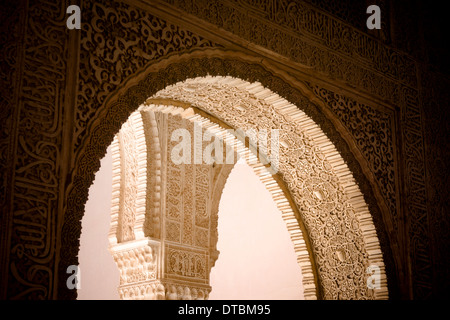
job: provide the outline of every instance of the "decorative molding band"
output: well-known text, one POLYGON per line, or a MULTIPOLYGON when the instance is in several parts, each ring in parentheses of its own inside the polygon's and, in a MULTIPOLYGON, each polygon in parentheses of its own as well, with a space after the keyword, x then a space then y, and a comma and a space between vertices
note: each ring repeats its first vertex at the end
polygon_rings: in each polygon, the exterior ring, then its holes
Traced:
POLYGON ((243 46, 239 38, 247 42, 246 46, 262 55, 267 54, 268 50, 293 63, 310 68, 332 79, 338 79, 351 86, 359 88, 381 97, 387 98, 395 104, 400 100, 399 88, 404 85, 417 88, 416 61, 408 55, 359 30, 344 22, 305 2, 281 2, 274 0, 264 2, 220 1, 196 1, 162 0, 148 5, 177 18, 183 11, 194 19, 197 28, 201 24, 201 20, 220 30, 226 30, 229 34, 227 39, 238 45, 243 46))

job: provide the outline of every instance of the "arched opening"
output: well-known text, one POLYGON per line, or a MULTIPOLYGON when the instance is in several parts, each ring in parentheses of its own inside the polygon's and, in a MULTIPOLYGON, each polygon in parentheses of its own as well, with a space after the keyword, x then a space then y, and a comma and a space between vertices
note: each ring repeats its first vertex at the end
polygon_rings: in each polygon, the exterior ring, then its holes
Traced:
MULTIPOLYGON (((321 231, 314 228, 310 230, 306 228, 305 237, 302 245, 309 241, 309 247, 302 251, 309 261, 303 261, 302 270, 308 264, 310 269, 308 283, 305 289, 311 291, 311 297, 325 299, 351 298, 348 293, 342 294, 341 290, 347 286, 338 284, 339 280, 333 277, 337 274, 343 275, 340 271, 358 270, 358 285, 349 288, 356 298, 369 299, 387 298, 387 290, 383 259, 374 227, 367 206, 351 173, 332 143, 324 148, 328 156, 319 156, 319 162, 326 165, 327 160, 332 159, 331 168, 337 169, 334 173, 338 175, 337 180, 343 183, 337 187, 338 193, 329 193, 325 192, 330 185, 313 180, 302 180, 288 174, 279 181, 284 183, 282 192, 287 193, 293 198, 292 188, 296 186, 282 181, 284 179, 294 181, 302 181, 302 187, 306 187, 310 182, 319 188, 308 188, 304 189, 311 201, 304 202, 295 208, 296 212, 292 221, 292 225, 306 223, 303 204, 307 206, 315 203, 326 207, 329 196, 333 197, 338 195, 339 200, 343 190, 348 192, 346 198, 350 202, 350 206, 338 206, 339 211, 343 209, 353 217, 350 222, 343 225, 359 228, 357 240, 343 237, 335 237, 327 240, 319 236, 319 241, 311 241, 312 237, 317 236, 321 231), (381 289, 373 290, 367 287, 367 281, 369 277, 366 273, 366 267, 374 264, 380 265, 381 273, 381 289), (316 245, 329 245, 333 252, 322 251, 312 247, 316 245), (346 260, 353 252, 358 252, 359 258, 352 257, 351 264, 346 260), (324 258, 318 257, 317 253, 324 254, 324 258), (329 156, 331 151, 336 157, 329 156), (312 263, 316 265, 311 268, 312 263), (327 265, 329 261, 333 263, 327 265)), ((145 102, 142 92, 146 92, 147 97, 156 91, 151 85, 155 83, 157 88, 165 88, 167 83, 176 83, 175 79, 179 79, 180 75, 171 78, 171 72, 178 70, 183 74, 181 78, 194 74, 205 74, 212 70, 216 74, 223 74, 225 69, 233 74, 248 74, 245 78, 257 79, 264 76, 264 83, 270 83, 270 87, 278 87, 278 82, 286 84, 285 80, 271 76, 267 70, 262 71, 258 63, 233 60, 231 64, 226 58, 216 59, 213 53, 204 58, 187 55, 176 59, 152 66, 147 73, 140 75, 138 79, 125 85, 128 89, 123 89, 118 99, 113 102, 109 99, 110 106, 98 114, 98 121, 92 127, 92 134, 87 139, 86 144, 91 147, 83 148, 80 154, 80 162, 78 166, 74 187, 70 193, 67 218, 64 223, 65 229, 74 227, 72 219, 77 217, 76 212, 82 212, 82 202, 76 201, 79 197, 84 198, 85 184, 92 180, 89 175, 81 179, 83 172, 95 172, 96 168, 89 164, 89 159, 105 152, 97 149, 95 142, 98 138, 107 140, 97 145, 101 148, 106 147, 111 140, 111 132, 116 132, 118 126, 116 122, 123 123, 130 112, 136 109, 135 103, 145 102), (164 85, 159 82, 162 76, 164 85), (153 70, 159 70, 156 74, 153 70)), ((280 87, 285 96, 300 104, 296 106, 288 105, 281 106, 275 101, 277 106, 289 113, 283 117, 290 123, 300 124, 309 130, 308 122, 302 122, 303 115, 295 114, 295 110, 304 109, 304 100, 299 98, 301 93, 289 87, 280 87), (291 111, 293 116, 289 115, 291 111)), ((175 105, 182 108, 200 104, 159 96, 153 95, 149 103, 160 103, 164 102, 168 105, 175 105)), ((62 252, 62 269, 66 264, 74 264, 69 245, 72 241, 70 230, 69 234, 63 231, 63 248, 69 248, 62 252)), ((319 148, 312 148, 314 155, 320 148, 319 144, 325 142, 323 131, 318 136, 310 137, 314 142, 307 147, 315 146, 319 148)), ((348 165, 358 172, 358 179, 361 179, 361 169, 352 162, 348 165)), ((338 143, 339 148, 348 148, 345 144, 338 143)), ((331 126, 326 126, 326 132, 333 130, 331 126)), ((202 112, 202 106, 193 108, 202 112)), ((246 82, 258 87, 258 83, 246 82)), ((363 180, 363 185, 367 187, 367 181, 363 180)), ((257 97, 257 102, 265 98, 257 97)), ((311 125, 315 122, 308 118, 311 125)), ((349 153, 344 153, 345 157, 349 157, 349 153)), ((163 288, 157 288, 161 294, 163 288)), ((224 119, 221 115, 215 118, 224 119)), ((290 206, 293 199, 289 199, 290 206)), ((268 109, 273 113, 273 108, 268 109)), ((328 232, 333 232, 331 228, 328 232)), ((332 135, 333 139, 337 137, 332 135)))
POLYGON ((223 163, 224 150, 230 148, 250 161, 276 202, 291 235, 299 263, 303 267, 305 298, 316 298, 319 289, 325 298, 359 299, 378 298, 387 295, 384 267, 378 241, 368 208, 346 165, 332 144, 316 124, 293 104, 257 83, 251 83, 230 77, 199 77, 169 86, 148 99, 125 123, 113 143, 115 161, 110 240, 112 253, 121 273, 120 295, 124 299, 161 298, 178 299, 207 298, 209 294, 209 273, 217 258, 217 208, 224 183, 235 161, 223 163), (210 144, 215 151, 209 162, 200 154, 200 160, 196 159, 197 153, 205 149, 205 133, 210 136, 220 136, 221 145, 226 144, 226 149, 215 150, 216 142, 210 144), (271 137, 270 147, 267 139, 261 144, 247 137, 238 143, 239 132, 256 131, 258 139, 262 131, 271 137), (374 289, 368 283, 372 276, 366 273, 371 268, 377 270, 377 285, 374 289), (173 139, 175 132, 184 144, 180 147, 173 139), (181 151, 183 156, 176 161, 173 155, 181 151), (225 128, 236 129, 231 134, 225 128), (261 152, 267 163, 261 162, 261 152), (302 237, 305 231, 310 238, 302 237), (180 128, 185 131, 178 135, 180 128))

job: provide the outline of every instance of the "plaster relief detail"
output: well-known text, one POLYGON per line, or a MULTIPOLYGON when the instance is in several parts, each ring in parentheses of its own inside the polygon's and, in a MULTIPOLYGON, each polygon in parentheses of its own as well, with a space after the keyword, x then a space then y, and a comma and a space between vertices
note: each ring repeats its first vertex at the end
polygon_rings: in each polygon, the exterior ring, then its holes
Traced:
POLYGON ((194 164, 195 147, 190 145, 190 160, 188 164, 177 164, 172 161, 173 148, 178 144, 172 139, 174 131, 181 128, 192 134, 203 135, 213 124, 207 120, 197 116, 191 109, 186 110, 174 107, 151 105, 142 107, 131 115, 114 139, 112 147, 113 153, 113 195, 111 213, 110 249, 121 272, 120 297, 126 299, 194 298, 206 298, 209 293, 209 273, 217 258, 216 241, 211 242, 210 234, 216 234, 217 223, 211 223, 211 217, 217 215, 219 197, 213 197, 214 190, 220 193, 233 164, 194 164), (157 243, 156 247, 138 247, 143 241, 157 243), (190 284, 180 292, 180 283, 190 284), (137 236, 136 230, 143 230, 142 236, 137 236), (150 261, 154 264, 142 266, 145 261, 150 261), (145 185, 146 181, 155 183, 155 186, 145 185), (203 124, 196 128, 199 118, 203 124), (138 218, 143 211, 145 217, 138 218), (158 251, 161 246, 167 249, 158 251), (151 269, 152 273, 142 272, 151 269), (157 252, 161 258, 156 260, 157 252), (123 250, 131 246, 133 249, 123 250))
POLYGON ((120 284, 121 286, 132 283, 152 280, 156 280, 157 262, 157 247, 146 244, 142 245, 142 246, 133 248, 120 250, 120 247, 116 247, 112 252, 113 257, 119 269, 120 275, 120 284))
MULTIPOLYGON (((242 130, 280 128, 279 175, 289 190, 301 215, 309 236, 316 261, 321 265, 319 272, 325 299, 370 299, 388 297, 386 288, 376 291, 367 289, 365 269, 371 264, 379 264, 384 271, 381 252, 367 206, 346 165, 336 150, 314 122, 296 107, 281 97, 264 88, 257 83, 250 83, 230 77, 205 77, 188 80, 166 88, 155 95, 149 101, 173 100, 194 106, 220 119, 232 128, 242 128, 242 130), (342 264, 353 266, 341 268, 342 264), (347 282, 351 278, 352 286, 347 282)), ((264 176, 264 169, 255 170, 264 176)), ((386 286, 386 279, 384 274, 382 283, 386 286)), ((271 156, 271 147, 266 152, 271 156)))
MULTIPOLYGON (((283 211, 298 252, 311 249, 303 240, 319 234, 313 244, 319 259, 328 255, 334 259, 330 270, 350 256, 347 249, 341 247, 321 253, 321 236, 343 232, 333 221, 344 211, 353 209, 361 230, 370 262, 382 263, 383 258, 377 242, 371 240, 384 233, 383 251, 392 261, 385 261, 391 271, 394 296, 418 299, 428 298, 445 292, 446 264, 440 262, 446 247, 445 194, 444 156, 438 153, 446 138, 444 112, 435 106, 445 106, 448 99, 439 95, 445 92, 446 84, 428 63, 414 58, 417 51, 419 40, 399 32, 404 22, 414 22, 414 6, 394 5, 400 14, 390 42, 358 30, 357 13, 360 7, 334 1, 226 1, 168 0, 167 13, 145 0, 132 3, 128 1, 85 0, 80 2, 83 24, 79 35, 67 30, 65 23, 67 4, 44 1, 14 1, 0 5, 2 17, 0 36, 2 98, 0 110, 0 204, 4 213, 1 221, 2 297, 10 299, 75 299, 77 293, 65 287, 66 267, 77 263, 81 222, 89 189, 107 147, 125 120, 145 99, 166 86, 188 78, 208 75, 228 75, 261 82, 313 117, 343 154, 360 186, 356 186, 342 163, 335 163, 326 143, 319 147, 329 161, 322 162, 327 171, 333 168, 352 205, 350 209, 340 203, 327 218, 327 228, 304 230, 304 239, 296 230, 297 220, 313 222, 322 218, 314 207, 335 206, 329 197, 343 194, 325 176, 308 186, 296 184, 296 180, 320 168, 308 164, 311 160, 309 143, 297 144, 289 133, 280 140, 283 150, 289 150, 295 162, 284 166, 283 182, 293 193, 307 187, 305 206, 298 204, 302 219, 283 211), (355 141, 366 159, 354 157, 340 137, 341 129, 333 130, 322 114, 303 104, 300 86, 288 79, 290 73, 299 81, 312 82, 314 93, 335 108, 337 118, 345 119, 339 108, 355 103, 355 117, 348 121, 351 145, 355 141), (396 121, 387 121, 385 116, 374 122, 358 111, 359 105, 364 110, 368 96, 388 104, 394 111, 396 121), (353 194, 360 187, 373 208, 384 200, 390 209, 377 214, 377 233, 371 226, 371 217, 364 215, 365 202, 353 194), (284 71, 279 70, 262 51, 276 52, 286 62, 284 71), (202 21, 185 19, 180 26, 168 21, 181 21, 169 5, 202 21), (375 177, 367 182, 358 166, 367 162, 375 177), (361 123, 383 126, 381 139, 366 125, 358 128, 361 123), (376 183, 381 188, 381 197, 366 192, 376 183), (396 161, 394 169, 383 155, 396 161), (239 48, 230 38, 246 45, 239 48), (399 48, 410 49, 403 52, 394 47, 400 41, 399 48), (393 228, 386 223, 392 217, 393 228)), ((117 204, 112 211, 112 234, 117 234, 120 219, 124 239, 161 239, 178 226, 172 241, 181 243, 181 220, 165 225, 166 209, 162 192, 166 187, 163 175, 165 169, 155 115, 142 113, 147 147, 147 176, 145 199, 127 199, 128 212, 119 219, 120 177, 126 170, 116 166, 114 186, 117 204), (142 208, 142 200, 146 211, 134 212, 131 207, 142 208)), ((183 297, 188 289, 194 298, 193 287, 173 283, 173 290, 160 281, 138 290, 129 285, 124 296, 138 298, 150 295, 157 297, 183 297)), ((316 286, 328 287, 341 282, 313 276, 313 268, 327 275, 329 267, 311 266, 309 256, 299 254, 307 290, 324 298, 316 286)), ((194 246, 204 247, 204 233, 209 233, 209 247, 218 240, 215 228, 201 228, 194 214, 194 246)), ((230 113, 231 121, 240 112, 247 118, 245 102, 230 113)), ((213 184, 213 197, 219 198, 222 177, 213 184)), ((302 120, 303 116, 287 114, 286 121, 291 124, 302 120)), ((282 192, 272 191, 283 209, 282 192)), ((275 188, 272 180, 264 176, 269 189, 275 188)), ((211 227, 218 223, 214 214, 210 216, 211 227)), ((389 4, 384 0, 380 2, 383 13, 389 4)), ((338 296, 333 289, 325 297, 338 296)), ((211 251, 211 261, 218 257, 211 251)), ((321 144, 319 135, 314 143, 321 144)))
POLYGON ((181 276, 199 279, 207 279, 209 276, 208 263, 207 258, 205 254, 198 253, 185 250, 169 249, 167 256, 167 273, 181 276))
MULTIPOLYGON (((347 166, 331 143, 316 124, 294 105, 257 83, 249 83, 232 77, 204 77, 192 79, 170 86, 151 97, 131 117, 153 118, 158 138, 149 135, 159 146, 161 176, 160 203, 163 232, 158 240, 165 249, 162 259, 167 262, 157 281, 169 280, 181 283, 186 281, 192 285, 209 285, 209 273, 218 256, 216 248, 217 236, 217 205, 227 174, 221 174, 221 170, 228 165, 220 163, 206 164, 196 161, 196 142, 202 151, 206 144, 198 135, 204 136, 205 130, 215 130, 236 154, 245 158, 266 186, 280 210, 294 244, 304 279, 305 297, 310 300, 317 297, 316 280, 325 299, 387 299, 386 277, 380 248, 368 208, 347 166), (266 159, 278 152, 278 172, 273 176, 258 159, 252 146, 251 140, 239 140, 239 130, 235 132, 226 131, 223 126, 248 131, 257 130, 279 129, 278 151, 270 144, 263 145, 266 159), (183 129, 191 139, 187 150, 188 163, 175 163, 173 157, 179 141, 173 138, 178 129, 183 129), (381 269, 381 287, 373 289, 366 287, 368 276, 365 271, 369 265, 375 265, 381 269), (299 214, 311 246, 306 247, 295 212, 299 214), (313 263, 320 266, 315 276, 312 267, 313 263), (293 202, 289 202, 286 197, 287 189, 293 202)), ((128 126, 124 125, 121 129, 128 130, 128 126)))

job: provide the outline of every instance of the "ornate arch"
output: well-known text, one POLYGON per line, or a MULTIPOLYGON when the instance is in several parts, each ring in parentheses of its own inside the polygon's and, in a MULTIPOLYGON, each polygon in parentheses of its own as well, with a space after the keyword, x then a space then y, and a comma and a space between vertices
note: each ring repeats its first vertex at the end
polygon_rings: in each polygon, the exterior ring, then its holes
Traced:
MULTIPOLYGON (((371 216, 366 203, 349 169, 336 149, 317 124, 312 121, 307 115, 285 99, 258 83, 251 83, 231 77, 208 77, 192 79, 170 86, 151 97, 145 103, 173 103, 180 102, 197 108, 211 116, 219 119, 228 127, 245 130, 269 130, 275 128, 280 130, 278 172, 272 177, 262 165, 255 166, 255 171, 268 189, 282 214, 294 243, 305 243, 312 256, 308 262, 308 255, 303 252, 304 246, 295 248, 304 277, 305 297, 316 298, 315 294, 308 290, 314 285, 321 287, 316 289, 325 299, 350 298, 387 298, 387 284, 381 250, 371 216), (369 264, 381 267, 383 289, 365 294, 367 275, 362 275, 359 285, 361 292, 345 292, 346 280, 360 272, 364 273, 369 264), (357 252, 362 256, 358 258, 350 256, 357 252), (314 276, 319 278, 315 283, 311 280, 314 276), (304 232, 307 236, 307 241, 302 237, 304 232), (355 237, 350 235, 355 231, 355 237), (317 269, 312 271, 314 265, 317 269)), ((272 155, 272 150, 268 147, 269 159, 272 155)), ((349 287, 357 285, 350 281, 349 287)))
MULTIPOLYGON (((123 126, 118 135, 122 153, 129 155, 121 161, 122 171, 114 173, 129 172, 119 178, 126 187, 121 189, 119 221, 129 220, 134 228, 143 229, 143 219, 135 223, 128 209, 131 205, 138 216, 138 211, 153 212, 153 202, 146 207, 145 203, 138 204, 139 184, 136 177, 141 170, 137 166, 130 170, 130 158, 138 160, 139 137, 130 133, 144 131, 142 121, 137 120, 144 116, 158 119, 158 125, 148 130, 157 130, 157 144, 163 146, 163 155, 159 157, 164 170, 156 170, 162 177, 161 204, 162 210, 155 213, 163 223, 163 236, 156 238, 159 242, 159 261, 167 261, 166 265, 154 265, 160 272, 149 281, 182 290, 201 292, 203 297, 210 293, 203 287, 195 286, 197 282, 209 281, 207 275, 185 277, 178 282, 171 277, 172 273, 185 276, 185 272, 174 272, 172 264, 179 261, 171 260, 170 252, 174 250, 181 260, 191 259, 192 251, 207 247, 199 257, 209 272, 216 259, 216 226, 209 220, 217 221, 217 210, 212 210, 211 206, 217 207, 218 198, 212 198, 212 185, 223 185, 228 175, 219 176, 223 166, 223 160, 215 166, 194 163, 195 141, 199 132, 192 128, 196 125, 203 130, 213 130, 215 136, 225 136, 225 131, 217 128, 207 119, 193 112, 193 107, 203 113, 215 122, 245 132, 278 129, 276 145, 265 142, 264 159, 272 159, 272 171, 275 154, 277 171, 269 173, 266 167, 257 161, 252 161, 255 171, 271 194, 280 211, 290 233, 302 272, 306 299, 316 299, 319 291, 325 299, 374 299, 387 298, 387 285, 380 247, 368 208, 348 168, 335 148, 316 124, 300 110, 283 98, 257 83, 251 83, 230 77, 199 77, 169 86, 148 99, 130 118, 123 126), (189 164, 174 164, 171 159, 172 135, 180 126, 189 133, 189 164), (366 269, 379 267, 380 287, 373 291, 368 289, 366 269), (215 178, 206 184, 198 195, 196 190, 201 181, 196 179, 204 170, 215 178), (200 211, 205 211, 200 220, 206 222, 206 229, 197 227, 197 216, 200 211), (199 241, 199 237, 215 240, 199 241), (308 240, 304 239, 302 230, 307 234, 308 240), (128 198, 135 199, 130 205, 128 198), (177 109, 173 104, 182 105, 177 109)), ((134 233, 124 240, 120 228, 110 236, 111 243, 120 243, 135 239, 134 233)), ((258 156, 227 139, 237 152, 253 159, 258 156)), ((125 279, 120 290, 121 295, 133 285, 133 281, 125 279)), ((129 250, 129 242, 112 246, 113 253, 118 250, 129 250)), ((129 272, 130 267, 123 267, 123 261, 131 261, 121 258, 119 265, 122 273, 129 272)), ((154 213, 149 213, 146 219, 155 220, 154 213)), ((144 158, 157 159, 156 154, 144 158)), ((147 140, 154 139, 154 135, 148 135, 147 140)), ((131 296, 143 298, 142 294, 131 296)), ((200 150, 204 143, 201 137, 200 150)), ((117 227, 113 220, 112 228, 117 227)))
MULTIPOLYGON (((366 196, 367 202, 361 195, 356 202, 369 209, 371 213, 374 221, 378 228, 378 237, 381 241, 383 252, 390 254, 379 208, 373 194, 373 185, 369 183, 353 153, 354 149, 350 148, 328 119, 324 116, 319 108, 308 100, 302 91, 304 87, 292 83, 285 74, 276 72, 275 68, 265 61, 260 61, 256 58, 236 53, 213 49, 195 51, 191 53, 160 60, 151 65, 142 72, 125 82, 121 89, 111 94, 105 101, 96 118, 88 129, 89 133, 81 145, 78 156, 79 160, 71 190, 69 194, 63 233, 60 269, 63 270, 69 264, 76 264, 74 251, 73 247, 78 248, 78 243, 74 243, 80 233, 80 222, 88 188, 92 181, 94 172, 98 169, 98 162, 112 140, 114 135, 130 114, 134 110, 150 96, 169 85, 186 79, 210 74, 226 76, 231 75, 252 82, 259 81, 264 86, 286 98, 294 105, 305 111, 314 121, 318 123, 345 160, 335 166, 348 167, 366 196)), ((379 247, 374 247, 374 254, 379 259, 383 259, 379 247)), ((375 228, 371 228, 368 233, 376 236, 375 228)), ((326 293, 318 298, 333 296, 326 293)), ((61 292, 67 292, 64 287, 60 285, 61 292)), ((353 188, 359 189, 357 185, 353 183, 353 188)))

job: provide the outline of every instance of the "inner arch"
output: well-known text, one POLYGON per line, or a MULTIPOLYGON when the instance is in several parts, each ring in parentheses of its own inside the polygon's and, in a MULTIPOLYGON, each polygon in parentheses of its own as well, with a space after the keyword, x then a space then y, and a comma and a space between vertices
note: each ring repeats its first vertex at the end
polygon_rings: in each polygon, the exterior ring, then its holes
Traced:
MULTIPOLYGON (((279 210, 293 244, 297 262, 301 269, 303 294, 306 299, 317 299, 316 288, 310 256, 293 210, 283 191, 277 183, 268 169, 272 168, 271 164, 264 165, 248 146, 254 145, 250 139, 237 139, 234 134, 239 135, 239 130, 231 134, 217 123, 227 127, 226 123, 193 107, 187 106, 173 106, 169 100, 158 104, 144 104, 135 112, 130 117, 114 140, 112 147, 113 155, 113 192, 110 237, 111 251, 121 271, 121 284, 119 291, 122 298, 127 299, 156 298, 183 299, 191 294, 182 293, 187 290, 192 291, 193 284, 196 292, 202 291, 201 298, 208 298, 209 272, 214 265, 218 255, 216 248, 217 239, 218 207, 224 185, 231 169, 234 164, 215 162, 213 166, 214 175, 213 190, 208 191, 209 203, 205 205, 210 211, 209 260, 206 282, 199 287, 196 279, 191 278, 189 282, 185 275, 194 276, 193 273, 186 273, 187 262, 181 263, 178 257, 173 259, 165 255, 172 246, 180 250, 191 250, 182 247, 191 246, 194 252, 204 252, 204 239, 200 245, 196 244, 196 239, 187 240, 184 235, 192 232, 184 233, 185 221, 188 221, 188 229, 193 230, 197 229, 197 223, 192 224, 192 211, 187 210, 188 218, 179 210, 192 201, 185 195, 187 189, 190 193, 196 190, 195 182, 184 185, 171 180, 193 181, 185 178, 187 172, 198 174, 197 170, 206 169, 204 164, 190 164, 173 165, 172 151, 168 148, 174 143, 172 137, 176 130, 185 129, 195 136, 195 125, 200 124, 204 129, 212 131, 224 141, 227 158, 229 149, 234 150, 236 161, 239 156, 248 162, 274 201, 279 210), (127 276, 135 263, 129 260, 131 256, 138 260, 146 258, 138 258, 148 243, 153 260, 166 261, 161 272, 169 274, 167 279, 163 274, 161 279, 144 288, 133 284, 135 278, 153 279, 157 275, 127 276), (148 191, 146 196, 139 195, 138 188, 145 190, 146 185, 148 191), (131 231, 126 239, 122 238, 122 229, 131 231), (160 283, 165 294, 155 293, 160 283), (154 198, 163 199, 162 203, 154 206, 154 198), (144 209, 143 205, 143 198, 150 199, 144 209), (176 278, 171 277, 173 273, 180 275, 176 278), (174 262, 177 267, 169 268, 174 262), (150 229, 147 224, 154 224, 150 229), (175 174, 171 179, 169 173, 175 174), (154 195, 152 190, 158 190, 154 195), (146 216, 144 223, 143 212, 146 216), (147 290, 154 292, 147 294, 147 290), (133 161, 137 158, 142 161, 133 161)), ((262 158, 269 159, 270 150, 262 158)))

